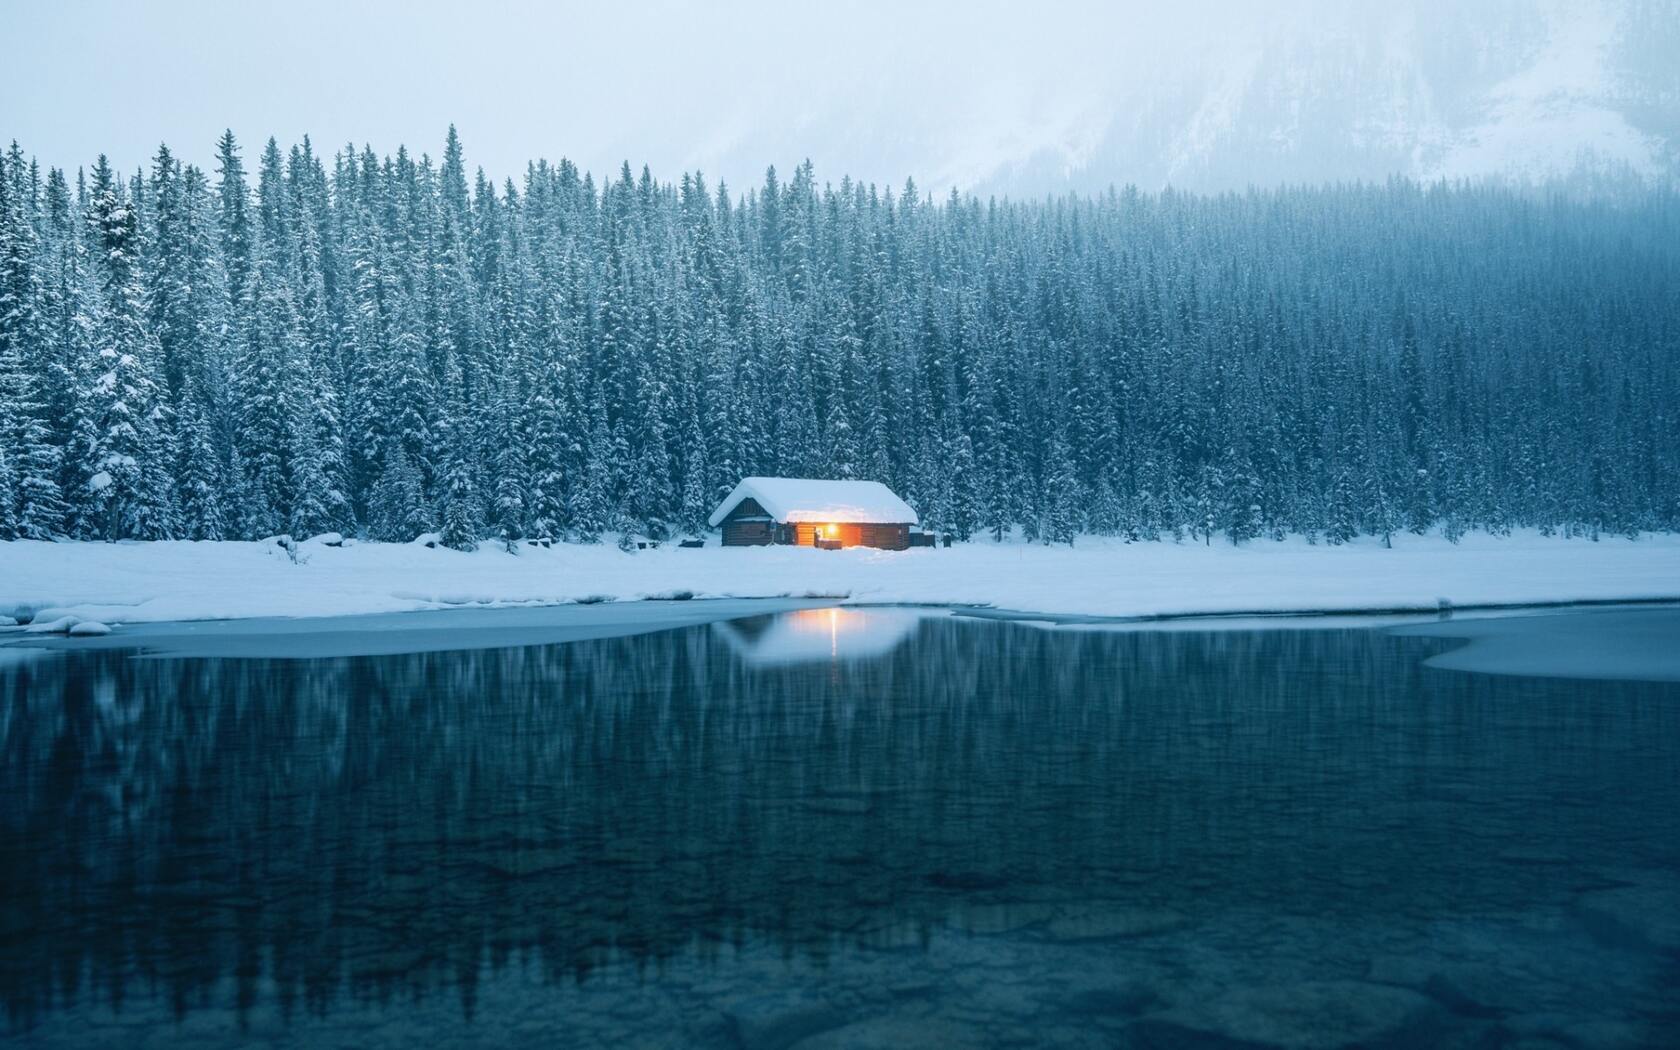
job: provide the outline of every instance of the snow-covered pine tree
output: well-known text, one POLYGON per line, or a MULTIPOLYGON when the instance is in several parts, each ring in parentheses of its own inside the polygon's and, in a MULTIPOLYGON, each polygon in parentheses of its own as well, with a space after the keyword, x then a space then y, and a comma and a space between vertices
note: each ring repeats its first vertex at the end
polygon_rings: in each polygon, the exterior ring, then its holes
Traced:
POLYGON ((228 537, 229 531, 222 502, 228 493, 224 485, 224 474, 196 382, 189 379, 183 390, 177 415, 180 502, 183 536, 196 540, 219 540, 228 537))
POLYGON ((420 470, 409 457, 403 442, 393 442, 387 451, 380 475, 375 484, 369 500, 369 531, 374 539, 390 542, 407 542, 432 529, 433 519, 424 495, 420 470))
POLYGON ((493 468, 494 486, 490 523, 491 531, 509 551, 515 550, 518 542, 526 536, 527 518, 526 493, 530 487, 527 451, 529 442, 520 425, 520 416, 510 397, 504 396, 497 406, 496 444, 493 468))
POLYGON ((578 542, 597 543, 608 527, 614 512, 609 500, 612 443, 603 418, 604 413, 597 402, 585 422, 584 454, 583 463, 572 486, 568 516, 573 533, 578 542))
POLYGON ((89 242, 97 249, 95 275, 100 288, 98 321, 93 324, 95 358, 87 372, 86 411, 91 425, 90 446, 82 451, 88 458, 84 511, 93 535, 106 539, 161 539, 171 535, 172 509, 167 503, 169 491, 160 478, 161 460, 167 460, 167 435, 161 431, 160 398, 151 368, 156 344, 144 321, 144 294, 139 263, 139 234, 135 212, 118 180, 103 156, 95 167, 88 198, 89 242))
POLYGON ((1358 516, 1357 487, 1348 468, 1338 470, 1329 489, 1328 502, 1328 517, 1324 530, 1324 538, 1330 545, 1339 545, 1349 542, 1360 534, 1358 516))
POLYGON ((699 537, 705 533, 713 501, 707 481, 711 474, 707 447, 697 414, 690 414, 684 440, 684 449, 686 466, 681 489, 681 501, 676 520, 678 530, 686 537, 699 537))
POLYGON ((62 526, 63 509, 59 493, 59 452, 47 421, 54 371, 43 361, 51 333, 45 316, 46 294, 40 236, 36 231, 37 193, 32 166, 27 165, 16 141, 0 158, 0 442, 8 451, 9 487, 0 514, 12 536, 46 539, 62 526))
MULTIPOLYGON (((10 540, 21 538, 17 510, 17 485, 16 476, 5 448, 0 446, 0 540, 10 540)), ((6 407, 0 403, 0 409, 6 407)))
POLYGON ((1036 531, 1037 537, 1045 543, 1066 543, 1072 546, 1083 525, 1084 509, 1084 494, 1077 477, 1076 468, 1064 437, 1058 430, 1052 437, 1045 455, 1043 490, 1040 497, 1040 524, 1036 531))
POLYGON ((950 443, 949 454, 950 458, 947 472, 950 500, 947 528, 957 540, 968 542, 981 525, 981 515, 978 470, 971 442, 967 434, 958 432, 950 443))

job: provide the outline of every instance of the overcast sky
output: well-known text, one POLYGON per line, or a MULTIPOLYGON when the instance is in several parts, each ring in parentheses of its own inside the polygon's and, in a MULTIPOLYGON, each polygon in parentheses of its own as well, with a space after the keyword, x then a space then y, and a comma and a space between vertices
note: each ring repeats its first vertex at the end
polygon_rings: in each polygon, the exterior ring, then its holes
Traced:
MULTIPOLYGON (((1249 177, 1309 180, 1374 176, 1461 145, 1440 122, 1477 117, 1452 91, 1496 93, 1527 52, 1501 66, 1500 37, 1523 34, 1584 0, 1374 0, 1038 0, 1019 2, 681 3, 665 0, 528 3, 133 0, 0 0, 0 133, 46 163, 73 168, 105 152, 125 171, 145 163, 162 140, 184 158, 207 165, 219 131, 231 126, 252 158, 270 134, 288 146, 306 133, 328 155, 350 141, 389 154, 400 143, 436 157, 451 121, 463 137, 470 166, 517 179, 529 159, 568 157, 595 173, 648 163, 662 180, 696 168, 743 191, 772 162, 784 171, 809 155, 822 181, 852 176, 898 186, 910 174, 926 189, 1055 190, 1078 171, 1081 189, 1122 182, 1224 185, 1249 177), (1466 69, 1485 78, 1448 85, 1466 69), (1341 156, 1347 142, 1367 152, 1341 156)), ((1530 136, 1571 156, 1576 146, 1543 124, 1530 136)), ((1591 67, 1603 49, 1580 30, 1564 28, 1592 45, 1582 52, 1591 67)), ((1549 82, 1538 95, 1544 115, 1557 112, 1549 82)), ((1617 157, 1645 148, 1638 131, 1617 157)), ((1620 8, 1634 0, 1585 0, 1620 8)), ((1486 141, 1473 127, 1465 143, 1486 141)))
POLYGON ((663 178, 685 168, 757 182, 767 162, 787 167, 809 153, 829 179, 845 172, 895 184, 912 172, 927 186, 983 180, 998 162, 1046 144, 1076 148, 1098 120, 1109 87, 1163 47, 1182 48, 1184 33, 1217 4, 1176 3, 1169 18, 1144 13, 1164 6, 1115 2, 766 4, 690 3, 374 3, 31 2, 0 0, 8 60, 0 69, 0 130, 47 163, 74 166, 104 152, 131 169, 165 140, 181 155, 204 162, 220 129, 230 126, 252 149, 270 134, 289 144, 307 131, 320 147, 369 142, 382 154, 400 143, 437 155, 446 125, 457 124, 472 163, 496 176, 517 175, 532 156, 570 157, 592 170, 649 162, 663 178))

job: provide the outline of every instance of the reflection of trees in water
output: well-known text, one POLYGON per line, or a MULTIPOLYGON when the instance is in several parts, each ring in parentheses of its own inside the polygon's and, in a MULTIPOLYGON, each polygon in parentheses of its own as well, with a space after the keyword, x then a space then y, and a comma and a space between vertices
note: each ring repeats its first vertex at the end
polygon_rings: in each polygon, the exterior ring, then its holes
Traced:
POLYGON ((977 902, 1065 892, 1189 909, 1266 899, 1269 909, 1473 906, 1478 893, 1511 893, 1513 874, 1466 849, 1467 836, 1569 842, 1594 835, 1632 849, 1656 837, 1652 786, 1674 795, 1673 748, 1649 744, 1680 739, 1672 690, 1493 679, 1421 670, 1416 660, 1436 644, 1353 631, 1109 635, 933 618, 905 645, 876 661, 755 668, 707 628, 561 646, 314 661, 144 660, 104 651, 0 669, 0 913, 5 938, 0 987, 19 1024, 59 1000, 167 991, 182 1010, 231 976, 246 1008, 272 988, 287 1009, 325 1010, 338 994, 380 997, 451 983, 469 1003, 481 963, 527 959, 558 980, 624 956, 647 961, 763 937, 808 952, 907 938, 977 902), (1404 873, 1341 894, 1325 878, 1353 870, 1404 873), (1645 804, 1617 810, 1616 793, 1644 791, 1645 804), (1598 805, 1551 806, 1591 788, 1598 805))

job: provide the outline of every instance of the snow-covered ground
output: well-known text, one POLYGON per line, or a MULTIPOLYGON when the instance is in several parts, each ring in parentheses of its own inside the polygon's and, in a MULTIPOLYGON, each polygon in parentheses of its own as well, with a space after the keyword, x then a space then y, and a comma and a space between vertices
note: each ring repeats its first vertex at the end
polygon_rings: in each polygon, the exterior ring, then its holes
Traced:
POLYGON ((524 547, 515 555, 491 544, 471 554, 417 545, 302 543, 296 561, 276 545, 241 542, 76 543, 0 542, 0 615, 42 624, 67 617, 117 624, 222 618, 324 616, 472 606, 682 597, 823 597, 858 603, 962 604, 1061 616, 1149 616, 1203 613, 1435 609, 1443 600, 1455 606, 1680 598, 1680 535, 1589 542, 1521 533, 1511 537, 1468 536, 1455 546, 1438 537, 1399 536, 1392 550, 1371 539, 1335 548, 1292 540, 1244 544, 1138 543, 1088 537, 1072 548, 982 541, 946 549, 824 551, 795 548, 676 548, 622 552, 611 545, 524 547))

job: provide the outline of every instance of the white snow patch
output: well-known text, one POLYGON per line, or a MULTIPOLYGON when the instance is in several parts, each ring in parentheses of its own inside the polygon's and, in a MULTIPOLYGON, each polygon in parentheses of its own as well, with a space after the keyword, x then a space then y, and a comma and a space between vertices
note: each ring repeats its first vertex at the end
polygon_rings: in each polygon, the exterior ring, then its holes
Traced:
POLYGON ((1450 179, 1465 178, 1496 172, 1539 179, 1567 174, 1580 165, 1623 166, 1648 175, 1660 170, 1660 141, 1637 130, 1614 106, 1616 98, 1609 55, 1617 27, 1610 11, 1589 5, 1553 4, 1546 13, 1550 26, 1549 41, 1528 67, 1491 88, 1483 122, 1462 132, 1443 160, 1425 175, 1450 179))
POLYGON ((0 608, 36 610, 32 631, 66 619, 59 631, 82 619, 129 624, 208 619, 327 616, 442 608, 452 605, 572 604, 687 593, 696 598, 822 596, 857 604, 958 604, 1068 616, 1153 616, 1203 613, 1434 610, 1443 598, 1453 606, 1680 598, 1680 534, 1589 542, 1522 532, 1503 539, 1473 533, 1456 546, 1437 536, 1396 535, 1393 550, 1370 538, 1334 548, 1294 539, 1244 544, 1126 543, 1115 539, 1082 537, 1074 547, 980 541, 942 549, 824 551, 790 546, 684 549, 669 544, 628 555, 609 545, 556 544, 509 554, 495 543, 467 553, 385 542, 313 547, 307 564, 271 556, 272 547, 254 542, 0 542, 0 608))
POLYGON ((24 628, 26 634, 52 634, 67 633, 80 622, 80 618, 73 616, 62 616, 51 619, 37 619, 24 628))

